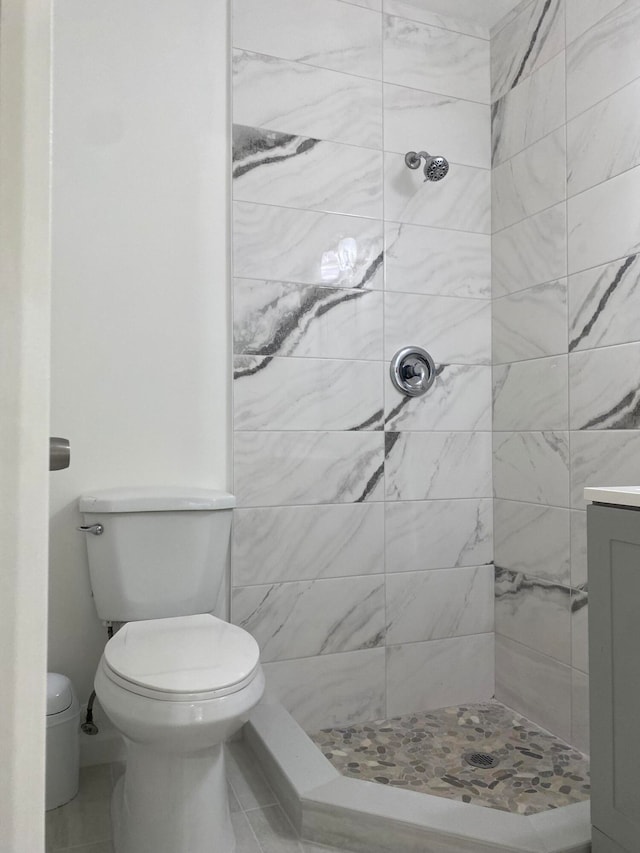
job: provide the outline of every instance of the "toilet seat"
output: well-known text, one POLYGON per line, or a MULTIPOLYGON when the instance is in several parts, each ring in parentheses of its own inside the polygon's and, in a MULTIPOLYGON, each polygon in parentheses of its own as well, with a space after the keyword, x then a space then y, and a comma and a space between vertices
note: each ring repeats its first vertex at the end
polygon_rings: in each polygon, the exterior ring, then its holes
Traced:
POLYGON ((238 692, 252 682, 259 669, 259 648, 254 638, 243 629, 208 614, 130 622, 123 626, 107 644, 103 656, 103 669, 108 678, 129 692, 165 701, 205 701, 238 692))

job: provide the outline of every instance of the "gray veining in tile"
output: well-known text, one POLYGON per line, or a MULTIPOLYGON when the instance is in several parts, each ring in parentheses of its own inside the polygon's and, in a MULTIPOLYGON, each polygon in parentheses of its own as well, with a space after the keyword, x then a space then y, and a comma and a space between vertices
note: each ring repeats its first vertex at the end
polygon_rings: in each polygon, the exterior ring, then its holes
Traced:
POLYGON ((496 569, 495 604, 496 633, 519 642, 536 651, 566 664, 571 664, 571 592, 569 588, 547 580, 538 579, 504 569, 496 569))
POLYGON ((432 640, 492 632, 494 625, 493 578, 493 566, 487 566, 392 574, 386 578, 387 643, 391 645, 432 640))
POLYGON ((270 663, 264 665, 266 681, 266 701, 280 701, 298 723, 309 732, 328 726, 344 724, 353 719, 375 719, 385 714, 385 648, 375 648, 366 650, 270 663))
POLYGON ((383 357, 383 298, 381 292, 373 291, 297 285, 284 282, 247 279, 239 279, 234 282, 234 349, 236 353, 263 356, 266 360, 278 356, 314 357, 381 361, 383 357))
POLYGON ((497 366, 493 370, 493 425, 495 430, 560 430, 569 428, 567 361, 566 355, 553 357, 536 359, 497 366))
MULTIPOLYGON (((625 87, 572 120, 567 126, 568 186, 568 195, 574 195, 626 171, 640 164, 640 123, 638 107, 640 103, 640 78, 625 87)), ((640 73, 640 62, 637 71, 640 73)))
POLYGON ((566 138, 565 128, 562 127, 532 145, 494 169, 492 173, 492 211, 494 231, 499 231, 556 204, 566 197, 566 138))
POLYGON ((409 432, 385 433, 386 445, 385 480, 387 500, 412 500, 489 497, 491 486, 491 434, 482 432, 437 432, 431 433, 409 432))
POLYGON ((272 0, 266 10, 263 0, 234 0, 233 31, 234 47, 367 77, 381 79, 381 45, 380 16, 372 11, 335 0, 272 0))
POLYGON ((384 84, 384 147, 386 151, 405 154, 410 140, 429 139, 429 150, 435 152, 445 152, 448 159, 455 163, 482 168, 491 168, 491 158, 489 146, 490 107, 486 105, 452 97, 400 86, 384 84))
POLYGON ((549 580, 566 586, 570 586, 570 510, 508 500, 494 500, 495 546, 495 562, 497 567, 534 578, 549 580))
POLYGON ((460 499, 448 500, 390 502, 385 505, 385 538, 386 572, 412 572, 453 567, 482 565, 492 562, 492 503, 490 499, 460 499))
POLYGON ((640 430, 640 386, 637 369, 629 369, 629 365, 637 365, 640 354, 640 342, 621 346, 602 348, 573 353, 569 359, 571 402, 571 430, 607 430, 640 430))
POLYGON ((562 51, 515 88, 511 90, 492 105, 492 159, 495 167, 527 147, 563 125, 566 119, 565 56, 562 51))
POLYGON ((567 275, 567 227, 566 204, 560 203, 518 223, 494 235, 492 245, 493 293, 496 298, 539 284, 559 279, 567 275))
POLYGON ((384 594, 384 580, 376 574, 370 576, 315 580, 235 588, 232 592, 231 610, 232 620, 253 635, 260 645, 262 660, 266 662, 291 658, 294 650, 297 658, 372 648, 384 644, 385 633, 384 594))
POLYGON ((233 118, 235 123, 274 130, 285 130, 292 134, 373 148, 382 148, 382 94, 377 81, 260 54, 237 50, 233 54, 233 118), (357 114, 357 121, 353 121, 353 113, 357 114))
POLYGON ((279 358, 257 356, 235 356, 234 361, 234 425, 236 430, 364 430, 381 429, 383 425, 383 366, 375 362, 341 361, 326 359, 279 358), (359 393, 354 396, 352 378, 357 371, 359 393))
POLYGON ((237 509, 234 514, 232 559, 234 586, 242 586, 255 584, 381 573, 384 568, 384 506, 380 503, 363 503, 288 507, 271 507, 251 509, 237 509), (264 542, 269 542, 269 548, 265 549, 264 542))
POLYGON ((592 348, 634 342, 638 337, 637 317, 640 313, 640 262, 636 254, 615 262, 581 272, 569 278, 569 348, 572 352, 592 348))
POLYGON ((487 298, 491 297, 491 239, 489 235, 406 224, 387 222, 385 226, 385 288, 389 291, 426 294, 441 296, 487 298))
POLYGON ((558 431, 554 432, 516 432, 494 433, 493 471, 495 497, 565 507, 569 505, 569 444, 567 432, 558 431))
POLYGON ((377 151, 279 132, 235 124, 233 130, 233 195, 235 200, 334 213, 377 218, 382 217, 382 153, 377 151))
POLYGON ((382 499, 383 434, 367 432, 237 432, 235 439, 234 454, 235 490, 240 506, 263 506, 353 502, 382 499))
POLYGON ((384 81, 427 91, 487 104, 489 100, 489 44, 486 40, 469 36, 399 17, 384 15, 383 20, 384 81), (429 62, 424 61, 425 54, 429 56, 429 62))
POLYGON ((254 278, 359 289, 382 288, 383 244, 383 228, 381 222, 349 216, 293 209, 237 201, 233 207, 234 254, 234 276, 241 278, 254 278))
POLYGON ((564 47, 565 34, 564 23, 564 7, 561 0, 538 0, 527 5, 517 17, 501 29, 492 39, 491 66, 492 102, 503 96, 508 90, 513 89, 535 70, 543 65, 564 47))
POLYGON ((560 354, 567 352, 567 286, 566 279, 539 285, 494 300, 492 308, 492 340, 494 364, 498 364, 560 354))
POLYGON ((635 0, 626 0, 595 25, 572 42, 567 49, 567 105, 568 117, 572 118, 618 90, 639 76, 637 45, 640 34, 640 8, 635 0))
POLYGON ((385 430, 390 431, 413 430, 491 430, 491 367, 486 365, 439 364, 436 378, 427 395, 412 398, 403 395, 389 382, 385 382, 385 430))

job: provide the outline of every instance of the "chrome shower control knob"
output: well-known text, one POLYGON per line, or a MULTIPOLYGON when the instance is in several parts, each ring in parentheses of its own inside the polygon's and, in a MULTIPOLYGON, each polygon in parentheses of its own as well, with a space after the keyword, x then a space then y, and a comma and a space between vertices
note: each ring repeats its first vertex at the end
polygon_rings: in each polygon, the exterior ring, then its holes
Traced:
POLYGON ((436 372, 434 361, 427 351, 417 346, 411 346, 399 350, 393 357, 390 367, 390 376, 395 387, 405 395, 415 397, 423 395, 431 386, 435 380, 436 372))

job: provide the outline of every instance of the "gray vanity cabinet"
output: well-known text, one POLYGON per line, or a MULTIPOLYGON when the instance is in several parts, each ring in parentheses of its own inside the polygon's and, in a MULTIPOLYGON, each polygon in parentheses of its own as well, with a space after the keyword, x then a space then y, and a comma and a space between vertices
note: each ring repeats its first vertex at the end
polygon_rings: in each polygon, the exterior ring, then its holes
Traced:
POLYGON ((588 507, 589 650, 590 656, 591 752, 593 853, 640 853, 640 509, 593 504, 588 507))

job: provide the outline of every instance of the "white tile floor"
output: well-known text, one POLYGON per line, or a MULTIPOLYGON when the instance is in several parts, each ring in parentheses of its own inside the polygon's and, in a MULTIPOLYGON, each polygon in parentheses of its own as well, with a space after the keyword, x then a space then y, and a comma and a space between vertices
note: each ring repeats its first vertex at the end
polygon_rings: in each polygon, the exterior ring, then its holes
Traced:
MULTIPOLYGON (((342 853, 333 849, 300 840, 263 775, 254 757, 241 741, 227 746, 227 770, 231 815, 237 842, 236 853, 342 853)), ((109 815, 110 796, 113 785, 122 771, 122 765, 99 765, 81 769, 79 794, 71 803, 47 813, 47 853, 113 853, 109 815)))

